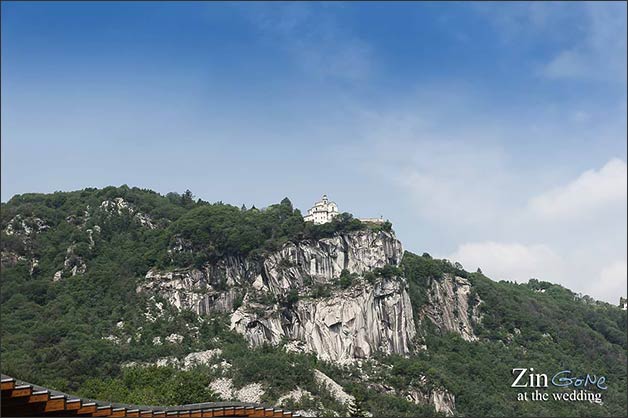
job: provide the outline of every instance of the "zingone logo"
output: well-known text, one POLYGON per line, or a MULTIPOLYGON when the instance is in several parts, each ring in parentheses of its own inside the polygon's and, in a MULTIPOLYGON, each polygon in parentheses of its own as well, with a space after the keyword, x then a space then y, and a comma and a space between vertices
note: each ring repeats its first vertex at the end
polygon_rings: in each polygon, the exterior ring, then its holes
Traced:
MULTIPOLYGON (((599 376, 588 374, 581 376, 573 377, 570 370, 563 370, 553 375, 551 382, 553 386, 560 387, 569 387, 569 386, 586 388, 592 386, 602 390, 607 389, 605 376, 599 376)), ((544 373, 533 373, 535 368, 513 368, 512 372, 515 378, 510 387, 519 388, 537 388, 542 387, 547 388, 549 385, 548 375, 544 373)))

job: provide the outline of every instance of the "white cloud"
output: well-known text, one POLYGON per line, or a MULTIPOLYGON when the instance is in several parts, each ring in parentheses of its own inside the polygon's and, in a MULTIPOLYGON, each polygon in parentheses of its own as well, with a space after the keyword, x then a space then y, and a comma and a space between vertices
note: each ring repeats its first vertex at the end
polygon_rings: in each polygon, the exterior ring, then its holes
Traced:
MULTIPOLYGON (((436 223, 447 223, 451 229, 457 229, 461 226, 480 225, 495 221, 502 211, 505 196, 512 197, 512 173, 508 166, 508 156, 499 142, 499 130, 492 121, 481 118, 471 121, 464 115, 475 103, 469 101, 467 92, 460 88, 440 85, 432 88, 420 87, 413 92, 411 104, 406 100, 395 111, 383 110, 375 106, 369 111, 358 111, 357 121, 349 123, 362 129, 354 136, 361 138, 360 142, 339 150, 341 157, 352 156, 369 174, 388 181, 414 204, 418 216, 436 223), (452 123, 453 119, 458 122, 464 119, 464 124, 452 123)), ((507 202, 517 202, 514 197, 507 202)))
MULTIPOLYGON (((363 141, 350 148, 339 149, 337 154, 345 161, 351 155, 351 166, 359 165, 369 180, 385 181, 391 190, 384 200, 394 199, 398 207, 390 206, 390 216, 406 248, 414 252, 426 252, 460 262, 470 271, 480 267, 490 278, 523 281, 534 277, 562 285, 576 292, 586 293, 613 303, 617 296, 611 291, 595 291, 589 287, 604 268, 623 256, 626 250, 626 159, 608 158, 608 154, 622 155, 615 150, 600 152, 600 142, 590 142, 589 132, 601 133, 608 122, 588 115, 592 109, 578 105, 561 110, 567 115, 577 115, 578 124, 568 123, 554 115, 527 120, 476 116, 478 106, 466 92, 459 93, 453 100, 446 89, 439 91, 440 96, 419 95, 415 101, 405 100, 394 110, 363 112, 353 125, 365 130, 357 134, 363 141), (573 173, 573 165, 606 157, 607 164, 566 177, 565 172, 573 173), (571 144, 579 150, 571 154, 559 149, 561 144, 571 144), (511 148, 511 142, 521 140, 529 148, 511 148), (405 204, 409 210, 404 214, 393 211, 405 204), (535 142, 525 142, 525 138, 543 138, 535 142), (547 152, 553 147, 557 153, 547 152)), ((608 131, 610 137, 621 141, 622 129, 608 131)), ((619 280, 618 275, 608 276, 608 283, 619 280)))
POLYGON ((452 261, 458 261, 468 270, 474 271, 478 267, 482 269, 483 273, 496 280, 515 280, 520 282, 535 278, 555 282, 563 278, 564 274, 564 262, 549 246, 541 244, 525 245, 518 243, 504 243, 487 241, 462 244, 453 254, 446 257, 452 261))
POLYGON ((453 262, 458 261, 469 271, 474 271, 479 267, 485 275, 495 280, 508 280, 520 282, 525 282, 532 278, 563 284, 574 292, 588 295, 596 299, 617 303, 620 296, 627 296, 627 262, 624 258, 599 265, 601 261, 595 254, 579 255, 580 250, 563 257, 547 245, 543 244, 526 245, 518 243, 509 243, 485 241, 468 243, 462 245, 453 253, 445 257, 453 262))
POLYGON ((611 205, 625 205, 627 196, 627 163, 619 159, 612 159, 599 170, 589 170, 580 175, 576 180, 532 198, 529 203, 529 209, 536 215, 542 218, 554 220, 569 220, 579 218, 611 205))
POLYGON ((443 141, 439 143, 425 142, 420 145, 422 152, 414 156, 396 178, 396 182, 410 193, 422 215, 431 220, 448 223, 453 227, 460 224, 471 225, 485 224, 494 218, 499 208, 495 204, 501 189, 503 189, 506 173, 496 152, 482 153, 482 147, 475 150, 466 147, 461 143, 443 141), (505 176, 495 175, 502 172, 505 176))
POLYGON ((627 291, 628 267, 626 260, 617 260, 602 269, 597 279, 591 283, 586 293, 596 298, 599 298, 611 301, 615 298, 618 303, 620 296, 626 297, 627 291))

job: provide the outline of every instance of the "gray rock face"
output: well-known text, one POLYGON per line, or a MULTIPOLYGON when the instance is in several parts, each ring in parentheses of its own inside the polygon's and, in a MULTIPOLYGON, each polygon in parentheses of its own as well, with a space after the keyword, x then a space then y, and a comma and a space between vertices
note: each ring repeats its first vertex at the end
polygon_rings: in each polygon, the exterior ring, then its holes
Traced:
POLYGON ((419 390, 410 390, 406 396, 407 399, 412 402, 420 405, 425 404, 431 404, 435 409, 437 413, 440 413, 446 416, 453 416, 455 412, 455 396, 451 393, 443 389, 439 389, 435 388, 426 393, 419 390))
MULTIPOLYGON (((388 264, 397 265, 401 262, 403 252, 401 244, 392 233, 383 231, 377 232, 366 230, 319 240, 308 240, 287 243, 278 251, 269 255, 262 260, 252 260, 242 257, 225 257, 214 263, 208 263, 200 269, 186 268, 169 271, 150 270, 138 288, 137 292, 148 291, 161 295, 180 309, 189 309, 200 314, 215 311, 229 311, 232 304, 233 293, 225 290, 231 287, 250 287, 260 292, 267 292, 274 295, 284 295, 291 289, 303 289, 315 283, 328 283, 338 278, 344 268, 352 273, 360 274, 388 264)), ((180 239, 170 251, 186 251, 186 243, 180 239)))
POLYGON ((351 273, 361 274, 386 265, 399 265, 403 255, 403 250, 401 244, 391 232, 358 231, 356 232, 318 240, 307 240, 294 243, 288 243, 279 251, 266 258, 263 264, 263 287, 275 294, 281 294, 291 288, 300 288, 305 286, 307 278, 316 283, 328 283, 340 276, 341 272, 345 269, 351 273))
POLYGON ((251 344, 258 345, 265 343, 278 344, 284 339, 303 341, 306 351, 313 351, 322 359, 342 363, 347 363, 359 358, 367 358, 376 352, 406 354, 410 352, 410 340, 415 336, 415 327, 410 300, 405 288, 405 280, 399 278, 382 279, 372 285, 365 282, 346 290, 335 292, 331 297, 320 299, 302 299, 288 309, 278 310, 275 306, 260 312, 261 305, 245 304, 232 315, 231 328, 244 335, 251 344))
POLYGON ((241 277, 235 275, 235 271, 227 266, 236 264, 226 262, 222 270, 216 266, 208 266, 202 269, 187 268, 164 272, 156 270, 151 270, 146 274, 145 281, 138 286, 137 292, 147 292, 159 295, 165 299, 172 305, 181 310, 190 310, 200 315, 207 314, 211 312, 232 312, 236 298, 240 293, 234 285, 238 284, 241 277), (228 283, 233 287, 226 287, 228 283))
POLYGON ((31 277, 36 272, 39 266, 39 260, 33 255, 33 238, 38 234, 47 231, 50 227, 45 221, 40 218, 32 216, 24 217, 17 213, 8 223, 3 231, 7 236, 11 236, 19 242, 18 249, 14 245, 11 250, 4 248, 0 251, 0 266, 5 267, 12 267, 21 262, 29 260, 29 269, 31 277))
POLYGON ((342 386, 337 383, 327 375, 316 369, 314 371, 314 377, 317 383, 323 387, 339 402, 346 405, 352 405, 355 401, 355 397, 345 392, 342 386))
POLYGON ((72 244, 67 248, 64 261, 63 268, 55 272, 52 279, 53 282, 57 282, 66 277, 74 276, 78 274, 84 274, 87 270, 87 266, 83 258, 75 254, 76 244, 72 244))
POLYGON ((24 218, 19 214, 10 220, 4 231, 7 235, 12 236, 10 235, 27 236, 48 230, 50 227, 45 221, 40 218, 32 216, 24 218))
POLYGON ((437 328, 443 332, 453 332, 458 334, 467 341, 474 341, 478 339, 474 333, 472 324, 480 322, 478 307, 481 302, 478 296, 472 296, 470 282, 464 278, 445 274, 440 280, 432 280, 428 294, 428 303, 421 308, 418 316, 422 319, 428 319, 435 324, 437 328))
MULTIPOLYGON (((376 351, 404 354, 410 352, 410 340, 415 336, 415 326, 412 315, 412 309, 404 278, 377 279, 373 284, 357 278, 358 284, 345 290, 336 287, 330 296, 325 298, 304 298, 288 306, 261 304, 254 301, 253 295, 268 295, 281 298, 294 288, 303 297, 315 284, 330 284, 340 277, 342 271, 346 270, 359 276, 376 268, 400 264, 403 253, 401 244, 391 232, 364 230, 318 240, 307 240, 286 243, 280 250, 256 261, 239 257, 225 257, 216 263, 204 265, 201 269, 188 268, 165 272, 153 269, 149 271, 137 291, 160 295, 179 309, 186 309, 202 314, 218 311, 232 313, 231 324, 233 329, 243 334, 252 345, 267 343, 276 344, 286 339, 303 342, 303 349, 314 352, 322 358, 342 362, 369 357, 376 351), (243 304, 236 310, 236 300, 242 300, 243 304)), ((181 242, 174 251, 183 250, 186 244, 181 242)))
POLYGON ((102 202, 101 201, 100 210, 104 211, 109 214, 114 214, 121 215, 126 212, 134 216, 135 220, 142 226, 150 229, 154 229, 156 227, 151 218, 147 215, 143 213, 136 211, 136 209, 122 198, 119 197, 112 200, 106 200, 102 202))
MULTIPOLYGON (((279 250, 260 258, 226 257, 198 268, 184 268, 168 271, 150 270, 136 291, 162 297, 179 310, 190 310, 200 315, 211 315, 212 311, 230 314, 231 328, 244 336, 250 345, 281 344, 289 351, 314 353, 321 359, 341 364, 361 365, 376 352, 391 354, 409 354, 413 348, 412 341, 417 333, 406 282, 403 277, 374 277, 365 273, 388 265, 399 266, 403 253, 402 246, 393 233, 368 230, 353 232, 319 240, 305 240, 287 243, 279 250), (339 285, 339 279, 344 269, 352 274, 351 284, 344 288, 339 285), (329 293, 315 293, 320 286, 328 288, 329 293)), ((430 282, 426 302, 418 313, 421 322, 430 320, 443 332, 455 332, 468 341, 478 340, 472 326, 481 320, 477 309, 481 301, 472 291, 470 282, 464 278, 447 275, 430 282)), ((455 415, 455 396, 446 389, 431 387, 423 376, 416 385, 406 388, 389 388, 391 393, 418 404, 433 405, 436 411, 448 416, 455 415)), ((332 393, 341 393, 342 388, 328 377, 325 381, 317 374, 317 381, 332 393)), ((171 253, 189 251, 189 243, 182 239, 174 241, 171 253)))
POLYGON ((195 366, 200 365, 209 365, 218 357, 222 354, 222 350, 217 349, 188 353, 184 358, 178 358, 174 356, 160 358, 153 362, 131 362, 123 363, 121 367, 148 367, 153 366, 164 367, 171 366, 183 370, 189 370, 195 366))
POLYGON ((76 255, 75 252, 76 245, 72 244, 67 249, 63 267, 64 267, 64 271, 69 271, 73 277, 77 274, 83 274, 87 271, 87 266, 84 261, 82 257, 76 255))

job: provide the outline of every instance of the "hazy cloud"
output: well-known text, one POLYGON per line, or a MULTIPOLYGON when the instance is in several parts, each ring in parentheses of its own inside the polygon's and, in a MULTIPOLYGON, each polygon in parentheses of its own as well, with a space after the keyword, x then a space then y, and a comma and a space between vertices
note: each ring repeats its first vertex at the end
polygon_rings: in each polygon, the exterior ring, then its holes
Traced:
POLYGON ((619 159, 612 159, 599 170, 587 170, 574 181, 534 197, 530 200, 529 207, 533 213, 543 218, 558 220, 572 219, 591 214, 597 210, 613 204, 626 205, 627 191, 627 163, 619 159))
POLYGON ((549 280, 563 279, 564 261, 548 246, 543 244, 525 245, 517 243, 488 242, 464 243, 452 254, 448 255, 449 259, 461 262, 468 269, 473 271, 478 267, 482 269, 483 273, 496 280, 504 279, 520 281, 526 281, 531 278, 539 278, 549 280))
MULTIPOLYGON (((523 117, 510 121, 494 112, 484 118, 460 108, 475 109, 473 96, 462 92, 457 99, 461 106, 451 105, 446 92, 439 101, 421 99, 414 102, 407 100, 395 110, 366 112, 352 124, 363 128, 362 137, 366 140, 350 150, 343 150, 341 155, 355 155, 365 171, 386 181, 409 202, 414 212, 410 221, 415 231, 430 230, 431 254, 461 262, 469 271, 480 267, 490 278, 523 281, 533 277, 561 284, 573 290, 615 303, 619 295, 625 293, 626 276, 616 261, 626 250, 626 161, 620 158, 610 158, 600 166, 589 166, 578 173, 564 170, 573 161, 550 159, 540 160, 532 157, 545 152, 547 143, 539 140, 526 157, 512 148, 504 147, 502 143, 518 138, 546 138, 559 144, 588 137, 579 126, 571 126, 552 116, 529 121, 523 117), (456 124, 448 124, 446 120, 455 120, 456 124), (428 107, 423 103, 438 103, 428 107)), ((579 123, 587 125, 587 132, 600 132, 601 119, 579 119, 579 123)), ((405 241, 406 247, 412 251, 422 250, 410 241, 405 241)), ((404 225, 396 224, 398 230, 403 230, 404 225)), ((612 138, 617 133, 608 131, 612 138)))
POLYGON ((625 296, 627 293, 627 282, 628 272, 627 261, 625 260, 618 260, 603 268, 598 277, 590 281, 588 289, 585 290, 588 294, 597 296, 601 295, 612 301, 613 298, 619 299, 619 296, 625 296))

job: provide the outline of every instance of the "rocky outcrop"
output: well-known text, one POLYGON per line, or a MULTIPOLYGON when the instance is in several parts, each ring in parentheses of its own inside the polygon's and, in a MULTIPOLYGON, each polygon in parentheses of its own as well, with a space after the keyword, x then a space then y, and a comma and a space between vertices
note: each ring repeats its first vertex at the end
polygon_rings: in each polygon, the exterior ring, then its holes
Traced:
POLYGON ((69 246, 66 252, 66 257, 64 261, 64 271, 69 271, 73 277, 77 274, 82 274, 86 272, 87 268, 86 264, 82 257, 75 254, 76 245, 74 244, 69 246))
POLYGON ((368 358, 376 352, 406 354, 410 352, 410 342, 415 334, 415 326, 412 316, 412 307, 402 278, 380 279, 374 285, 363 281, 354 287, 336 292, 328 298, 300 300, 291 307, 283 310, 273 306, 261 311, 262 306, 255 304, 245 304, 232 315, 231 328, 244 335, 252 345, 260 345, 265 343, 278 344, 286 339, 302 341, 304 345, 304 350, 313 352, 323 359, 343 363, 350 362, 358 358, 368 358))
POLYGON ((100 225, 96 225, 92 228, 85 229, 88 237, 88 243, 90 250, 91 248, 92 250, 95 245, 94 235, 96 234, 100 234, 101 230, 100 225))
POLYGON ((316 382, 327 390, 332 396, 335 399, 342 404, 349 406, 355 404, 355 397, 345 392, 342 386, 335 382, 335 381, 325 374, 314 368, 314 378, 316 382))
POLYGON ((295 389, 285 394, 278 398, 276 404, 280 406, 284 406, 286 401, 296 402, 300 402, 304 398, 312 398, 312 393, 306 390, 304 390, 297 386, 295 389))
POLYGON ((435 388, 430 390, 426 393, 420 390, 410 390, 406 396, 407 400, 420 405, 432 405, 437 413, 441 413, 447 416, 453 416, 455 412, 455 396, 446 390, 435 388))
POLYGON ((307 240, 287 243, 281 250, 272 254, 265 259, 263 264, 262 287, 276 294, 280 294, 291 288, 301 288, 307 286, 310 281, 316 283, 328 283, 338 278, 344 269, 351 273, 361 274, 388 265, 399 265, 402 259, 403 251, 401 244, 391 232, 366 230, 317 240, 307 240))
POLYGON ((257 403, 261 402, 261 398, 265 392, 262 385, 259 383, 251 383, 239 389, 235 388, 231 379, 222 377, 211 382, 209 386, 210 389, 217 394, 224 400, 233 400, 250 403, 257 403))
POLYGON ((30 275, 33 276, 39 269, 39 260, 33 253, 33 240, 37 234, 47 231, 50 227, 43 219, 33 216, 24 216, 17 214, 9 221, 3 231, 7 235, 6 239, 10 242, 5 244, 0 252, 0 266, 5 267, 13 267, 20 263, 26 262, 28 266, 30 275))
POLYGON ((39 261, 37 258, 33 257, 32 259, 31 257, 29 272, 30 276, 33 276, 39 269, 39 261))
MULTIPOLYGON (((387 265, 399 265, 403 254, 401 245, 392 232, 363 230, 318 240, 305 240, 287 243, 278 251, 261 258, 226 257, 198 268, 188 268, 169 271, 150 270, 137 290, 162 297, 178 309, 191 310, 201 315, 217 312, 231 313, 231 327, 243 335, 252 345, 277 344, 288 340, 301 350, 316 353, 320 358, 340 362, 349 362, 357 358, 368 358, 376 352, 406 354, 410 352, 410 340, 415 336, 415 326, 405 280, 400 277, 379 278, 370 282, 363 278, 362 274, 387 265), (356 283, 346 290, 334 285, 343 271, 354 274, 356 283), (328 297, 310 297, 312 287, 326 285, 330 291, 328 297), (299 300, 286 303, 286 295, 294 290, 299 300)), ((174 241, 173 251, 185 251, 186 243, 174 241)))
POLYGON ((125 213, 132 215, 135 220, 142 226, 151 229, 157 228, 153 221, 148 215, 138 211, 131 205, 122 198, 118 197, 111 200, 106 200, 101 202, 100 209, 106 213, 121 215, 125 213))
POLYGON ((428 292, 428 302, 421 309, 418 316, 423 320, 428 319, 442 332, 453 332, 459 334, 465 341, 476 341, 477 337, 474 332, 474 325, 480 321, 478 305, 482 302, 477 295, 472 294, 470 281, 461 277, 446 274, 440 279, 432 280, 428 292))
MULTIPOLYGON (((270 293, 274 295, 284 295, 291 289, 303 290, 315 284, 325 284, 337 279, 343 270, 353 273, 360 274, 388 264, 397 265, 401 262, 403 252, 401 244, 392 232, 365 230, 317 240, 306 240, 286 243, 279 251, 270 254, 260 260, 234 256, 224 257, 213 263, 208 263, 201 268, 186 268, 169 271, 150 270, 136 291, 141 292, 145 291, 161 295, 180 309, 187 309, 202 314, 217 311, 230 311, 233 307, 233 300, 237 293, 225 291, 231 287, 243 287, 250 286, 257 291, 270 293)), ((172 253, 190 251, 189 244, 184 239, 176 238, 169 251, 172 253)))
MULTIPOLYGON (((132 362, 124 363, 122 366, 127 368, 132 367, 147 367, 152 366, 165 367, 169 366, 184 370, 188 370, 199 365, 208 365, 212 364, 214 360, 222 354, 221 349, 213 349, 202 351, 189 353, 184 357, 180 359, 176 357, 165 357, 157 359, 155 362, 132 362)), ((112 338, 106 337, 107 340, 112 338)))
MULTIPOLYGON (((173 289, 184 290, 193 286, 210 286, 214 287, 250 284, 257 290, 270 292, 277 295, 284 294, 291 289, 300 289, 315 283, 328 283, 338 278, 343 270, 353 273, 360 274, 389 264, 398 266, 401 261, 403 253, 401 244, 391 232, 365 230, 317 240, 306 240, 286 243, 280 250, 268 255, 261 260, 253 260, 241 257, 225 257, 214 263, 208 263, 200 269, 181 269, 168 272, 162 272, 154 269, 148 272, 143 290, 170 293, 173 289)), ((190 251, 190 244, 183 239, 176 238, 169 251, 172 253, 190 251)), ((192 306, 181 306, 187 310, 192 306)))
POLYGON ((242 291, 234 286, 244 279, 236 273, 242 273, 246 277, 243 270, 235 260, 224 261, 218 265, 213 265, 200 269, 189 268, 170 271, 151 270, 146 274, 145 279, 137 288, 138 293, 145 292, 163 297, 172 305, 181 310, 190 310, 200 315, 204 315, 213 312, 233 312, 235 302, 242 291))
POLYGON ((24 217, 18 214, 9 221, 4 231, 7 235, 12 236, 12 235, 25 236, 42 232, 48 230, 50 227, 45 221, 40 218, 34 216, 24 217))
POLYGON ((65 257, 63 267, 62 269, 55 272, 52 278, 53 282, 58 282, 64 277, 74 276, 78 274, 84 274, 87 270, 87 266, 85 260, 80 256, 76 254, 76 244, 72 244, 67 248, 65 257))

